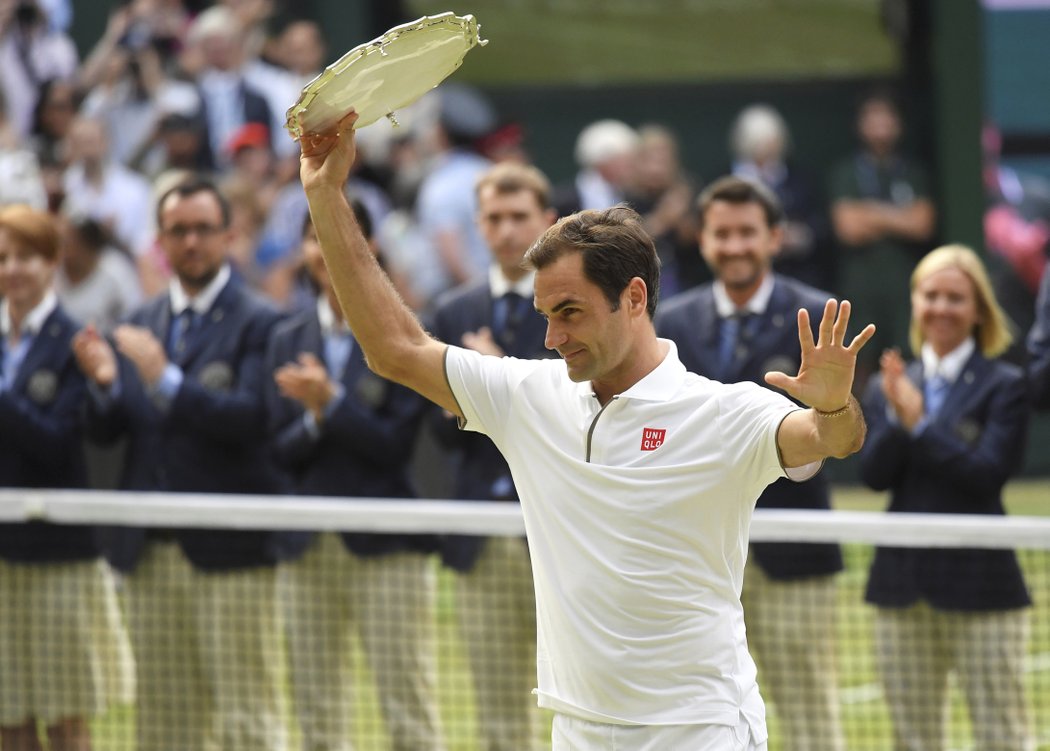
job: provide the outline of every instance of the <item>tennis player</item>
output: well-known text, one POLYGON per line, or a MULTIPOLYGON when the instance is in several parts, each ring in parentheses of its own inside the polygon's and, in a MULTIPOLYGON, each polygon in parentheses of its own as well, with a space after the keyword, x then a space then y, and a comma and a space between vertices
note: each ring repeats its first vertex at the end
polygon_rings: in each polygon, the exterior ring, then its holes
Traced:
POLYGON ((635 212, 624 207, 571 214, 544 233, 526 255, 525 263, 535 270, 534 306, 548 320, 546 346, 558 352, 562 360, 523 360, 488 356, 433 340, 398 297, 365 242, 341 190, 355 156, 353 112, 327 132, 303 135, 301 176, 333 284, 347 321, 377 374, 406 385, 458 416, 464 429, 486 433, 506 457, 521 499, 534 571, 537 605, 538 702, 554 712, 553 749, 594 749, 715 751, 765 749, 767 735, 754 664, 747 649, 740 596, 752 509, 763 487, 778 478, 806 479, 818 471, 825 457, 845 457, 861 448, 865 430, 861 410, 850 395, 857 353, 875 332, 871 324, 847 344, 848 302, 827 301, 815 343, 805 309, 797 313, 802 356, 798 374, 769 373, 765 380, 809 407, 804 409, 778 393, 751 383, 723 385, 685 371, 672 341, 657 338, 652 322, 660 272, 654 247, 635 212))

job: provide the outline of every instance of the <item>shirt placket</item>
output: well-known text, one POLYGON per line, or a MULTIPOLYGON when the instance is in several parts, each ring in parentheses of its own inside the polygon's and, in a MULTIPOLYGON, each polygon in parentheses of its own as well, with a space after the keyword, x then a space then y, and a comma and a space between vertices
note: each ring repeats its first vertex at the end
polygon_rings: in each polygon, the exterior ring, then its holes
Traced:
POLYGON ((613 423, 619 407, 620 396, 614 396, 611 400, 594 413, 589 422, 586 438, 585 458, 588 463, 606 464, 609 451, 609 440, 614 434, 615 429, 613 423))

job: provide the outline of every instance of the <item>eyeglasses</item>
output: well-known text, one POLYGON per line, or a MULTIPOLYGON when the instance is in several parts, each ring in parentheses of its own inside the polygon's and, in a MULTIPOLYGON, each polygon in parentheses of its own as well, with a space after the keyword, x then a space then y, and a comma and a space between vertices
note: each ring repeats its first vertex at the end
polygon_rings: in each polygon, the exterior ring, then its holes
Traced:
POLYGON ((204 224, 184 225, 176 224, 171 227, 161 230, 161 233, 176 240, 184 240, 192 234, 194 234, 203 239, 209 238, 224 231, 225 227, 220 225, 204 224))

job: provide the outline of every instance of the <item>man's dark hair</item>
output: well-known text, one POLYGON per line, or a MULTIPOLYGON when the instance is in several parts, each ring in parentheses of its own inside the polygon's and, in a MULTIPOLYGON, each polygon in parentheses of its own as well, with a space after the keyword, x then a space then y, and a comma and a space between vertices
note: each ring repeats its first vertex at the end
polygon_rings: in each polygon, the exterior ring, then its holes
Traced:
POLYGON ((862 92, 856 100, 855 110, 858 114, 871 105, 876 104, 884 106, 890 109, 899 117, 901 113, 901 106, 898 95, 894 89, 886 85, 878 85, 862 92))
POLYGON ((550 184, 545 175, 536 167, 509 161, 497 164, 481 175, 475 185, 475 195, 479 196, 484 188, 491 186, 499 196, 526 191, 532 193, 541 209, 546 210, 550 205, 550 184))
POLYGON ((109 232, 104 224, 93 218, 84 216, 72 218, 70 222, 71 229, 89 251, 94 255, 98 255, 108 246, 113 245, 113 241, 109 232))
POLYGON ((768 227, 772 228, 777 226, 783 221, 784 215, 783 209, 779 200, 773 191, 760 182, 736 176, 730 175, 718 179, 706 187, 701 193, 697 201, 699 226, 703 227, 706 215, 712 204, 719 201, 736 205, 745 204, 757 204, 762 208, 768 227))
POLYGON ((647 312, 651 319, 656 311, 659 291, 660 263, 653 240, 643 227, 641 217, 627 205, 619 205, 605 210, 585 210, 563 218, 547 230, 525 254, 523 266, 535 270, 541 270, 569 253, 580 253, 583 258, 583 269, 585 277, 600 288, 614 311, 619 308, 620 295, 634 277, 638 277, 645 283, 647 290, 647 312))
POLYGON ((161 195, 156 204, 156 220, 158 229, 163 229, 161 220, 162 216, 162 211, 168 199, 174 195, 184 198, 201 193, 208 193, 214 196, 220 208, 221 214, 222 227, 227 228, 230 223, 230 208, 227 200, 215 183, 205 178, 199 176, 190 178, 171 187, 161 195))

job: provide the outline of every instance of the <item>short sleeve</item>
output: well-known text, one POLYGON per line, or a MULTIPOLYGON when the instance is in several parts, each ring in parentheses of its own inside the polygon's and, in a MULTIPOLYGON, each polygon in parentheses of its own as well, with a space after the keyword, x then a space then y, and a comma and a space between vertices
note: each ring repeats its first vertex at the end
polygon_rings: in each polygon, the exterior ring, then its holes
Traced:
MULTIPOLYGON (((721 432, 726 459, 746 476, 754 478, 766 485, 783 476, 795 479, 802 473, 800 468, 787 471, 782 465, 777 444, 777 436, 780 425, 785 417, 800 408, 781 394, 751 383, 742 383, 728 390, 720 407, 721 432)), ((814 469, 800 479, 807 479, 815 473, 814 469)))
POLYGON ((477 352, 449 345, 446 351, 445 360, 446 377, 464 418, 460 425, 461 429, 482 433, 490 437, 499 445, 513 406, 515 393, 523 380, 540 366, 541 362, 483 355, 477 352))

